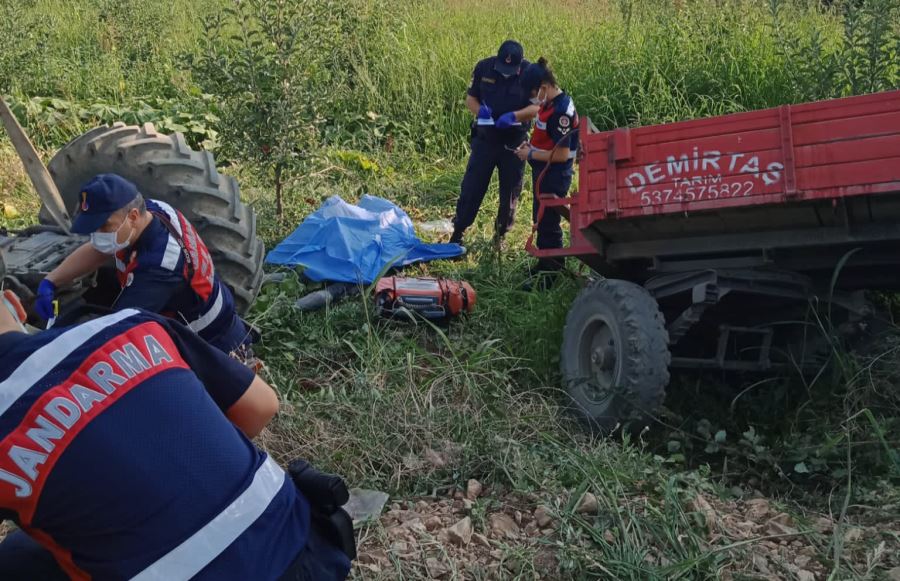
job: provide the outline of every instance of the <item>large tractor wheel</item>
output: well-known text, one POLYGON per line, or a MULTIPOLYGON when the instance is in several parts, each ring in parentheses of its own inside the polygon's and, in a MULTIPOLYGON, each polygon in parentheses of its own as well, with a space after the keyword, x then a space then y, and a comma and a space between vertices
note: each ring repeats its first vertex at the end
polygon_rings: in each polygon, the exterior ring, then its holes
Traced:
POLYGON ((668 348, 668 337, 663 317, 654 298, 642 287, 626 281, 605 279, 592 283, 578 295, 567 316, 561 355, 561 371, 573 412, 590 427, 608 434, 619 425, 637 427, 662 405, 669 376, 670 354, 668 348))
MULTIPOLYGON (((232 289, 239 312, 246 312, 258 293, 263 274, 264 246, 256 234, 256 217, 253 209, 241 203, 239 186, 233 177, 218 174, 212 153, 192 150, 181 133, 167 135, 158 133, 151 123, 133 127, 118 123, 92 130, 68 143, 53 157, 48 167, 70 215, 74 215, 79 201, 80 187, 95 175, 102 173, 116 173, 133 182, 146 197, 162 200, 181 211, 196 227, 209 249, 219 277, 232 289)), ((49 214, 42 208, 41 221, 49 224, 49 214)))

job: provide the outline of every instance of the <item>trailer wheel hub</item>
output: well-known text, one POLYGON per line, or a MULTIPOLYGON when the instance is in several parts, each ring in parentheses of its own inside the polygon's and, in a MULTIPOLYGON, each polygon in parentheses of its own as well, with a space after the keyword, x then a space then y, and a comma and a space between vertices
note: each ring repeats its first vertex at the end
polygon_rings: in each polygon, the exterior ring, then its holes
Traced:
POLYGON ((595 349, 591 357, 593 366, 594 366, 597 372, 607 371, 615 368, 616 356, 615 351, 611 345, 606 347, 599 347, 595 349))
POLYGON ((589 397, 596 403, 604 402, 613 395, 612 390, 614 386, 618 359, 617 354, 617 339, 616 332, 604 317, 598 315, 584 325, 580 343, 582 351, 582 369, 591 379, 585 387, 590 393, 589 397))

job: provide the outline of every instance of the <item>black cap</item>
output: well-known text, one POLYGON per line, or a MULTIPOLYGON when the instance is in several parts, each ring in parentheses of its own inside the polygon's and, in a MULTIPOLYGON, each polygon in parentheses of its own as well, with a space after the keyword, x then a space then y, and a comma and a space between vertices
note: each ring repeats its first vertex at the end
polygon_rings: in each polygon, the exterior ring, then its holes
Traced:
POLYGON ((538 63, 530 63, 521 74, 519 80, 520 85, 527 91, 532 91, 540 87, 546 77, 547 69, 538 63))
POLYGON ((507 40, 500 46, 495 64, 494 69, 505 75, 514 75, 518 73, 521 64, 524 57, 524 50, 521 44, 513 40, 507 40))

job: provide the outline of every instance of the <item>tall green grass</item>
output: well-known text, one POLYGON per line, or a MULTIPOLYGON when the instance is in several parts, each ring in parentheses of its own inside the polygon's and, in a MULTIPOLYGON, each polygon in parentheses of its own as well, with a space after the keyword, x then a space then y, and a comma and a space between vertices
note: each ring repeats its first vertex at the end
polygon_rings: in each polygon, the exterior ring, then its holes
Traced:
POLYGON ((458 154, 463 147, 470 116, 463 105, 465 89, 476 61, 493 54, 505 38, 515 38, 524 44, 527 58, 548 57, 563 87, 572 93, 579 110, 602 128, 625 125, 652 124, 778 105, 803 98, 792 81, 806 63, 788 56, 781 45, 782 34, 807 45, 815 35, 833 47, 840 43, 841 20, 836 10, 819 9, 816 4, 789 3, 774 9, 767 3, 735 0, 718 2, 607 1, 536 2, 460 0, 452 2, 431 0, 391 10, 391 15, 362 46, 356 65, 360 82, 359 105, 409 126, 407 138, 429 147, 423 138, 431 138, 439 147, 458 154))

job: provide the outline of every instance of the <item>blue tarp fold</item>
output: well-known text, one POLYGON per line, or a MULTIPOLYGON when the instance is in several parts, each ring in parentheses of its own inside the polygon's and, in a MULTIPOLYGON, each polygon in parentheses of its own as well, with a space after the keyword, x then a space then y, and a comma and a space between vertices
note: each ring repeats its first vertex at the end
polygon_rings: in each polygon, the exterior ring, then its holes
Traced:
POLYGON ((332 196, 317 210, 306 218, 297 229, 267 254, 266 262, 273 264, 305 267, 304 275, 316 282, 327 281, 371 284, 387 265, 402 266, 417 262, 450 258, 463 254, 464 248, 457 244, 425 244, 416 237, 411 219, 401 208, 382 198, 365 195, 357 205, 349 204, 338 196, 332 196))

